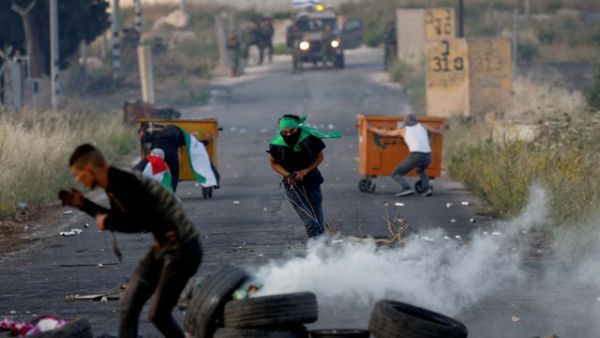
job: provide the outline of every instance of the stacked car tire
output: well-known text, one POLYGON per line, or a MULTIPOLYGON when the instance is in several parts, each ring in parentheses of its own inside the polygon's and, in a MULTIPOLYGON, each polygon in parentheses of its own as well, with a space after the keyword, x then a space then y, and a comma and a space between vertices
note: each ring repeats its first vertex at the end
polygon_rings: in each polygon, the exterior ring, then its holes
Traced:
POLYGON ((316 297, 313 293, 306 292, 267 296, 236 300, 232 300, 232 295, 250 276, 242 269, 232 266, 225 266, 206 278, 198 288, 194 291, 185 316, 184 326, 189 335, 198 338, 234 338, 256 338, 260 337, 279 338, 303 338, 308 337, 308 333, 303 324, 314 322, 318 317, 316 297))

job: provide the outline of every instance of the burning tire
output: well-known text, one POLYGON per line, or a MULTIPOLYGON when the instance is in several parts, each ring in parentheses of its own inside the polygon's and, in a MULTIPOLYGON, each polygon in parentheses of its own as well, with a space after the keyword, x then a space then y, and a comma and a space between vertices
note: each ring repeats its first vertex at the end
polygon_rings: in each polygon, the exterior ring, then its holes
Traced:
POLYGON ((326 329, 324 330, 314 330, 310 331, 310 337, 313 338, 370 338, 370 332, 366 330, 354 329, 326 329))
POLYGON ((377 302, 370 318, 369 326, 369 330, 376 338, 466 338, 468 334, 467 328, 461 323, 451 318, 422 308, 399 302, 387 300, 382 300, 377 302))
POLYGON ((92 338, 94 337, 91 326, 87 319, 83 318, 80 318, 58 329, 46 332, 33 336, 31 337, 40 338, 92 338))
POLYGON ((307 292, 302 293, 294 293, 251 298, 231 301, 225 305, 224 315, 225 327, 234 328, 249 328, 282 327, 307 323, 311 323, 317 320, 318 314, 316 297, 313 293, 307 292))
POLYGON ((225 266, 225 267, 208 276, 203 282, 201 286, 196 290, 189 304, 184 321, 184 327, 189 334, 196 338, 207 338, 212 336, 216 329, 222 326, 223 318, 223 308, 226 302, 230 299, 232 294, 249 276, 244 270, 233 266, 225 266))
POLYGON ((308 333, 304 327, 298 327, 298 330, 277 330, 255 329, 224 328, 221 328, 216 331, 213 337, 216 338, 308 338, 308 333))

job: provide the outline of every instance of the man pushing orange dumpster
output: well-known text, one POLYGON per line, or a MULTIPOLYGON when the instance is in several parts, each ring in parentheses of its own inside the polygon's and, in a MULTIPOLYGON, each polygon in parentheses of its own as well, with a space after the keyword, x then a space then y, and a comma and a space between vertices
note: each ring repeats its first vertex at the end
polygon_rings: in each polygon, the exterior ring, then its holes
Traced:
POLYGON ((389 136, 393 137, 402 136, 409 149, 410 153, 409 157, 400 163, 392 173, 392 178, 403 188, 400 192, 396 194, 397 197, 406 196, 414 194, 415 192, 404 177, 405 174, 414 169, 416 169, 421 181, 422 189, 421 195, 426 196, 431 196, 433 192, 429 179, 425 172, 431 163, 432 158, 428 132, 441 134, 446 127, 445 123, 438 129, 433 128, 419 123, 415 114, 410 113, 405 116, 404 123, 400 122, 395 129, 390 130, 368 126, 367 129, 372 132, 382 136, 389 136))

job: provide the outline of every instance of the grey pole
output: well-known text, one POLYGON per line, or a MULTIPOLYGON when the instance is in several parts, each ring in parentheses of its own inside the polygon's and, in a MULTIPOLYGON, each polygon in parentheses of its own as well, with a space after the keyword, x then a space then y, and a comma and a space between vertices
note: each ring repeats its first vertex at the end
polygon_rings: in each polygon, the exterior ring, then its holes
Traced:
POLYGON ((142 7, 141 0, 135 0, 135 10, 134 25, 134 29, 139 33, 141 38, 142 28, 142 7))
POLYGON ((513 81, 515 80, 517 75, 518 47, 518 20, 519 12, 517 8, 514 9, 513 20, 512 45, 512 71, 513 81))
POLYGON ((459 0, 458 3, 458 37, 460 38, 464 37, 464 0, 459 0))
POLYGON ((52 106, 54 110, 58 109, 60 102, 60 79, 59 46, 58 17, 57 0, 50 0, 50 33, 51 55, 51 90, 52 106))
POLYGON ((112 0, 112 66, 113 80, 118 81, 121 77, 121 62, 120 39, 120 11, 119 0, 112 0))

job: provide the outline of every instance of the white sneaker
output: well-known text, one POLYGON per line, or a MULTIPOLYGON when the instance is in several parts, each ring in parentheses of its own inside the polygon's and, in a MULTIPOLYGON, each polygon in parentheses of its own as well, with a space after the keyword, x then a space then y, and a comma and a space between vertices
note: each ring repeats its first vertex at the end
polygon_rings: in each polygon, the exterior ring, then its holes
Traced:
POLYGON ((413 189, 409 188, 408 188, 394 195, 397 197, 399 197, 408 196, 413 194, 416 192, 413 189))

